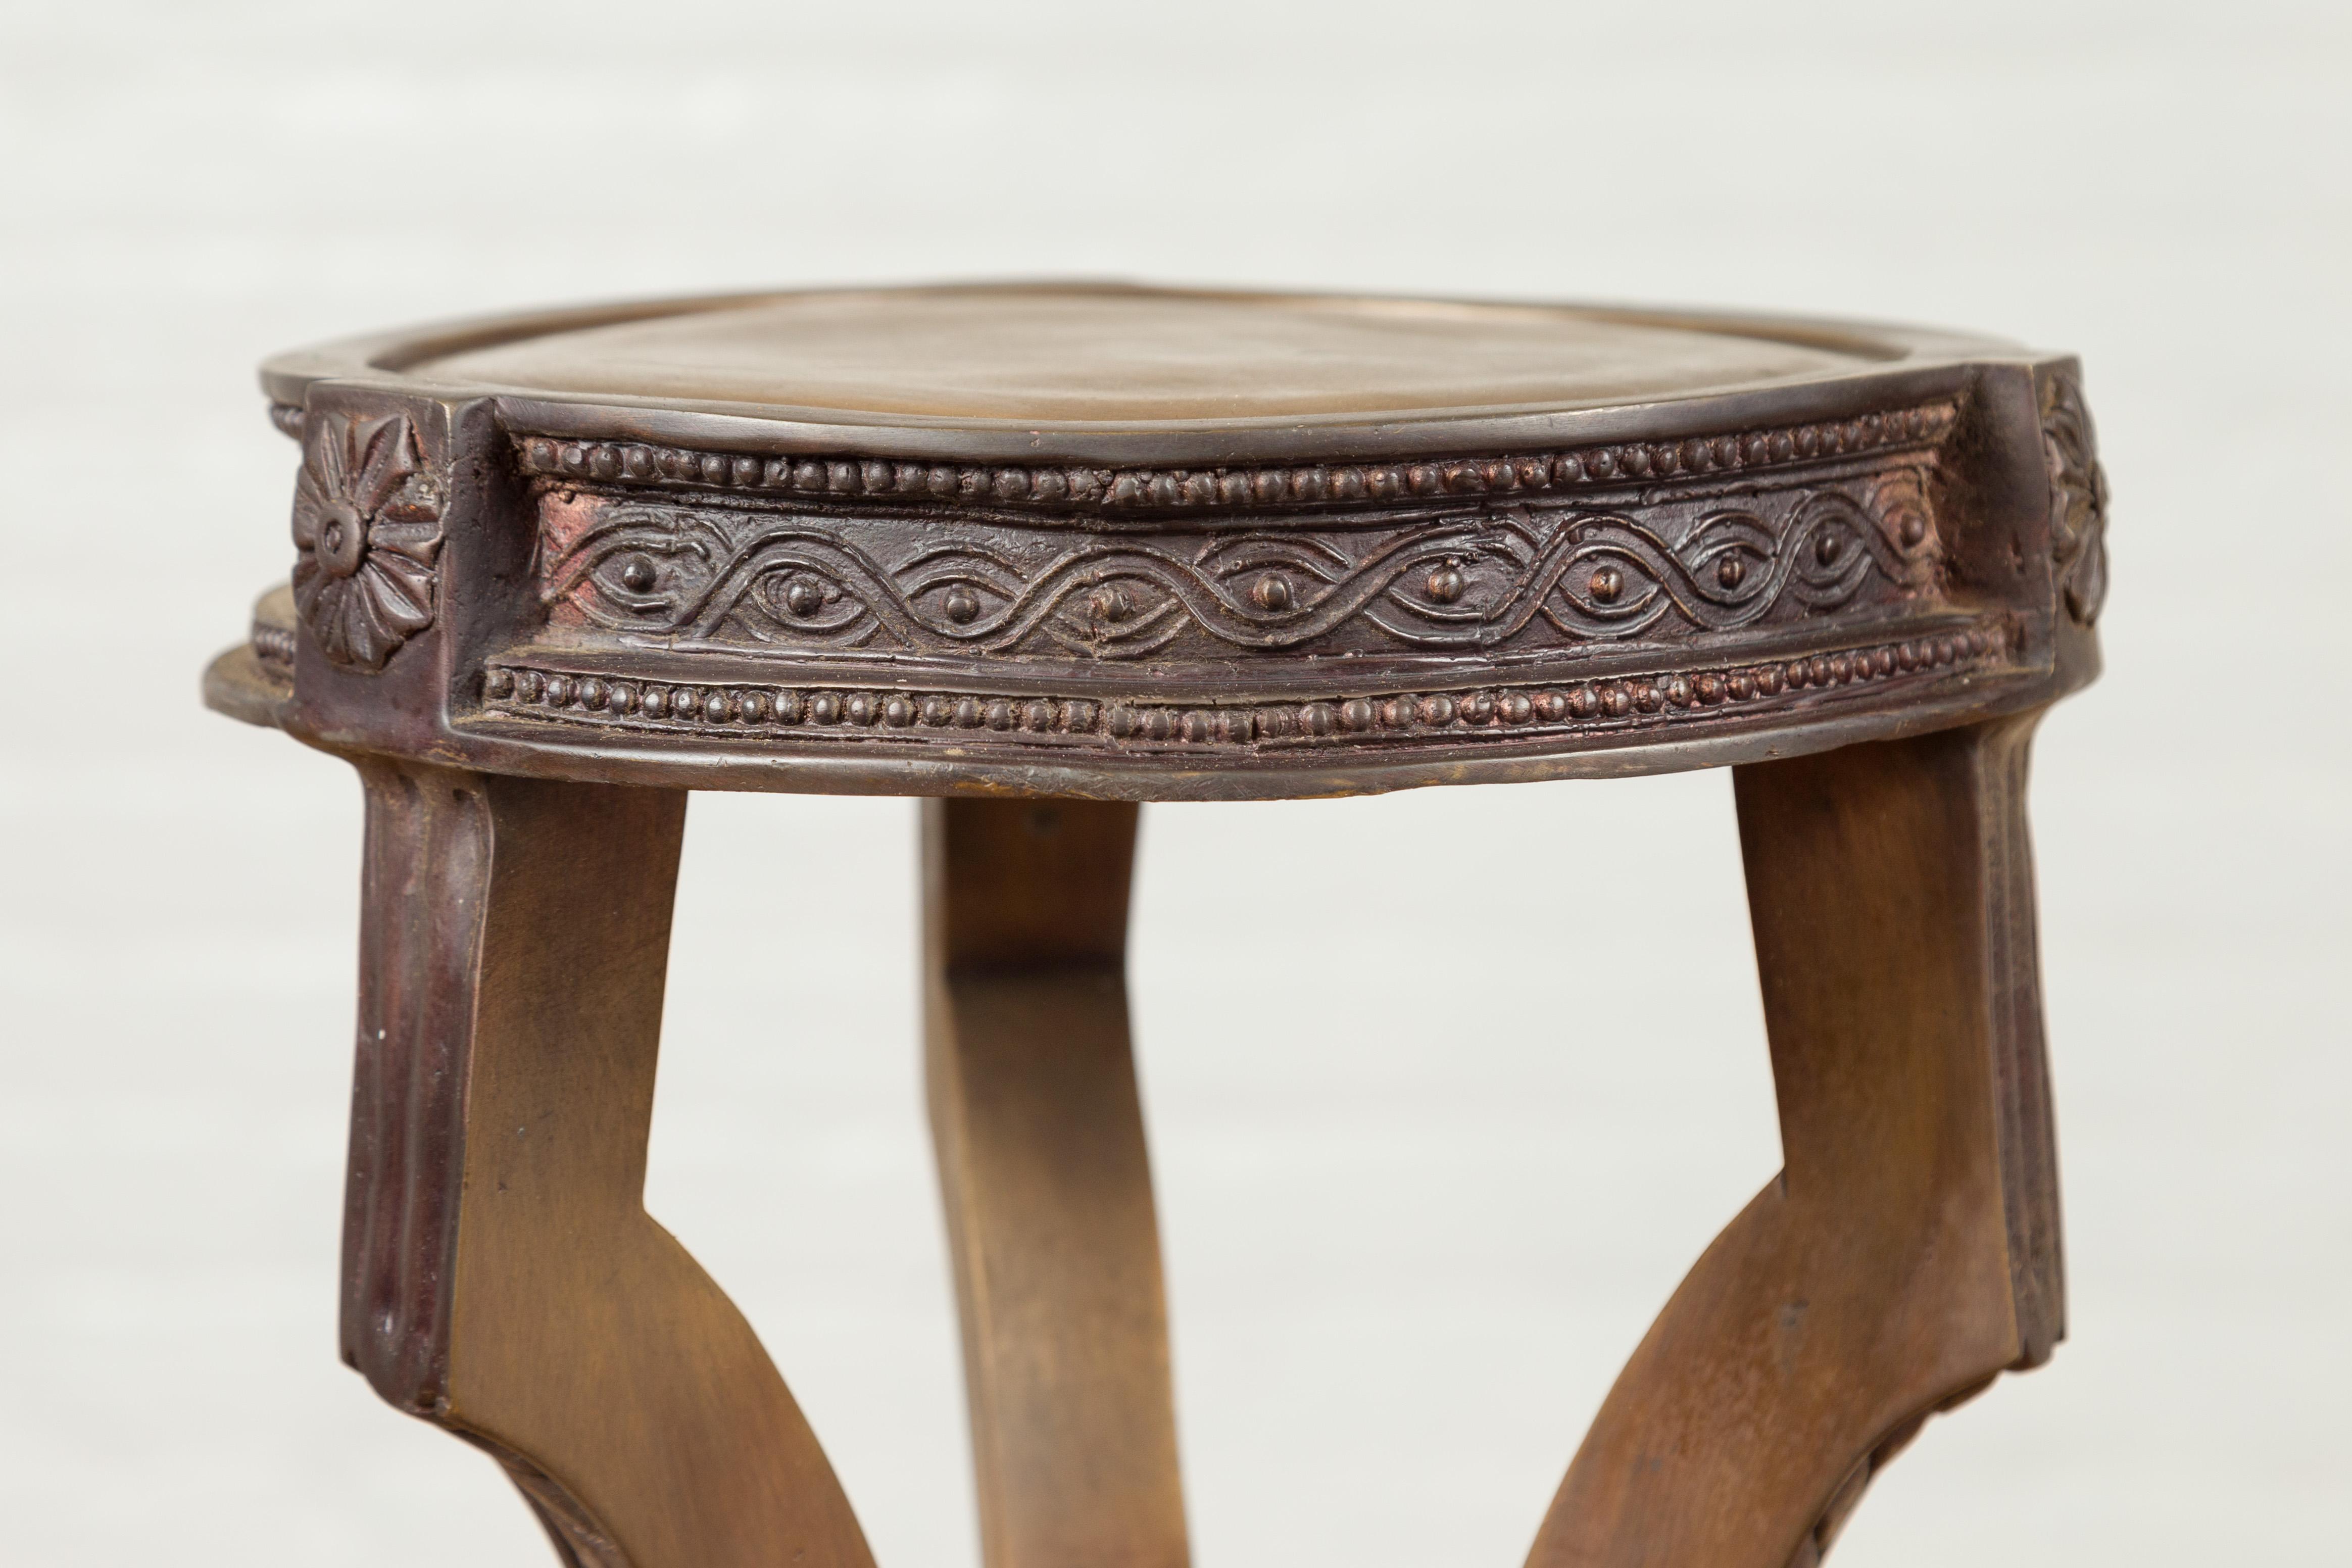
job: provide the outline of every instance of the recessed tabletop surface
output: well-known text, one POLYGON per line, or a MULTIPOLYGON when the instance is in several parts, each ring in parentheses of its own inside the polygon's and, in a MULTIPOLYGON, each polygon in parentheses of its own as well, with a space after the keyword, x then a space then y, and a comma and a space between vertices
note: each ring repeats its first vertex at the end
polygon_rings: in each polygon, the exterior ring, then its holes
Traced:
POLYGON ((860 290, 772 295, 619 320, 590 318, 402 356, 400 370, 419 379, 557 396, 672 399, 879 418, 1128 424, 1212 422, 1265 424, 1570 408, 1694 396, 1849 374, 1903 353, 1863 334, 1802 330, 1790 323, 1686 321, 1573 308, 1298 295, 1223 294, 1073 286, 860 290))

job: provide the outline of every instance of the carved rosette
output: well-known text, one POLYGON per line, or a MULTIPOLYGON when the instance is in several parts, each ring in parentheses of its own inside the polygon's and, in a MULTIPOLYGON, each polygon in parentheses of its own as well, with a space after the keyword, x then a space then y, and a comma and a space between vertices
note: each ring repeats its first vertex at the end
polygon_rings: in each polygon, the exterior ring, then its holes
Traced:
POLYGON ((2042 433, 2051 488, 2050 524, 2054 559, 2068 609, 2075 620, 2085 627, 2095 624, 2106 591, 2106 560, 2105 535, 2107 503, 2107 481, 2097 458, 2095 428, 2076 375, 2063 370, 2045 377, 2042 397, 2042 433))
POLYGON ((442 486, 424 467, 409 422, 396 416, 369 419, 321 416, 306 420, 304 464, 296 488, 291 532, 299 552, 291 581, 299 617, 331 663, 376 672, 407 639, 431 626, 436 613, 436 559, 441 544, 442 486))

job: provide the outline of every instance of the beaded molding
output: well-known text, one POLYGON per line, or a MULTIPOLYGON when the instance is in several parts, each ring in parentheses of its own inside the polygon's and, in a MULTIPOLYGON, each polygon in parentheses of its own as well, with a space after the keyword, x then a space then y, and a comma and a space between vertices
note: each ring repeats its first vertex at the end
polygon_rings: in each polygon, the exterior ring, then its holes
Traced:
POLYGON ((841 686, 803 689, 766 685, 656 682, 562 670, 533 663, 496 663, 485 669, 482 689, 488 711, 502 715, 701 736, 838 736, 854 741, 876 731, 898 732, 907 740, 949 740, 980 731, 1023 742, 1237 746, 1349 741, 1472 739, 1489 734, 1568 731, 1695 719, 1843 687, 1893 685, 1980 667, 2008 654, 2019 638, 2016 622, 2001 614, 1957 630, 1812 655, 1579 683, 1502 684, 1463 692, 1385 692, 1284 702, 1183 704, 841 686))
POLYGON ((295 661, 296 633, 292 627, 257 619, 252 622, 249 631, 249 643, 257 658, 266 663, 291 668, 295 661))
POLYGON ((1254 508, 1370 504, 1412 499, 1566 489, 1712 473, 1739 472, 1896 447, 1941 444, 1957 421, 1957 405, 1945 401, 1848 419, 1666 441, 1635 441, 1541 453, 1407 462, 1188 468, 1154 468, 917 463, 852 455, 769 458, 635 443, 573 440, 530 433, 514 435, 520 465, 530 476, 624 486, 694 486, 722 490, 786 492, 831 497, 887 495, 929 500, 1082 509, 1254 508))

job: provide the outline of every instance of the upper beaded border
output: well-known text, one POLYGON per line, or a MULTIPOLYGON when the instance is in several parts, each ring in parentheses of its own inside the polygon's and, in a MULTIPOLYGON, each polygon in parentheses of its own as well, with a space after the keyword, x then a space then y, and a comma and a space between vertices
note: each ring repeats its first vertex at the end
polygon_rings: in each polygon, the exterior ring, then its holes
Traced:
POLYGON ((835 497, 892 495, 920 500, 1084 509, 1174 509, 1342 505, 1408 499, 1548 490, 1762 468, 1897 447, 1941 443, 1957 421, 1957 405, 1945 400, 1890 412, 1735 434, 1591 446, 1563 451, 1439 460, 1165 469, 904 462, 856 456, 760 458, 635 443, 581 441, 526 433, 514 436, 520 465, 528 474, 622 485, 691 485, 724 490, 788 492, 835 497))
MULTIPOLYGON (((1679 476, 1755 469, 1906 446, 1940 444, 1958 419, 1954 403, 1944 401, 1853 418, 1675 440, 1595 445, 1556 452, 1426 461, 1165 469, 898 462, 857 456, 761 458, 635 443, 579 441, 522 432, 514 437, 521 467, 531 474, 615 484, 690 485, 724 490, 783 491, 835 496, 889 494, 925 500, 1075 508, 1223 508, 1339 504, 1618 484, 1679 476)), ((299 441, 306 423, 302 408, 273 403, 268 415, 278 429, 299 441)))

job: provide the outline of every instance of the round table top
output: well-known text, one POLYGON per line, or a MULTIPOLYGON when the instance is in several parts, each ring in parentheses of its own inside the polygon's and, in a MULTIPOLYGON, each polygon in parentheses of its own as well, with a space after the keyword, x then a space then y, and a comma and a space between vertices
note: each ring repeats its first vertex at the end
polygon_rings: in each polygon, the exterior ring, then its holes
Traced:
POLYGON ((1878 345, 1852 338, 1814 343, 1744 331, 1620 318, 1579 309, 1386 300, 1113 291, 938 289, 786 295, 711 310, 549 331, 423 359, 405 368, 416 376, 515 390, 725 403, 857 419, 919 418, 1056 424, 1285 424, 1374 416, 1402 420, 1702 395, 1839 373, 1887 357, 1878 345))
POLYGON ((1013 453, 1040 432, 1060 433, 1062 455, 1285 452, 1369 429, 1388 447, 1419 426, 1469 439, 1465 426, 1535 427, 1547 416, 1721 401, 1735 395, 1811 386, 2013 350, 1990 340, 1905 328, 1559 305, 1183 290, 1100 284, 829 290, 664 301, 489 320, 345 342, 273 359, 264 383, 278 403, 298 406, 318 379, 357 376, 533 403, 737 416, 770 424, 842 428, 857 446, 874 446, 894 429, 931 437, 923 449, 1013 453))
POLYGON ((282 426, 305 442, 290 595, 274 598, 215 701, 320 739, 508 771, 737 787, 1241 796, 1687 766, 1825 745, 2021 707, 2087 677, 2091 654, 2059 633, 2095 614, 2104 499, 2073 363, 1989 340, 1906 327, 1589 307, 1068 285, 841 289, 649 302, 469 321, 336 342, 271 360, 262 376, 282 426))

